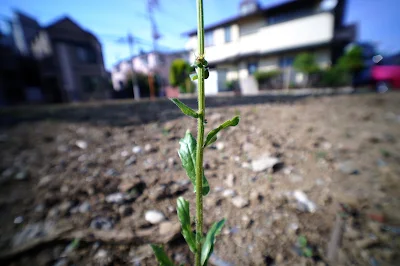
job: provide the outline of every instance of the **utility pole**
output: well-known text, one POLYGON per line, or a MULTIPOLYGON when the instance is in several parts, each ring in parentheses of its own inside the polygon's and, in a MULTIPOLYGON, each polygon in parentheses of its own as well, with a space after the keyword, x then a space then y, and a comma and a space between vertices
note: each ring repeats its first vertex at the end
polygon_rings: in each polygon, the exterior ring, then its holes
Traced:
MULTIPOLYGON (((153 49, 153 53, 156 59, 155 61, 157 61, 157 41, 160 37, 160 35, 157 28, 156 22, 154 18, 154 12, 153 14, 154 9, 158 7, 159 3, 158 4, 158 0, 147 0, 147 7, 148 15, 151 25, 152 31, 153 49)), ((154 66, 153 69, 150 69, 148 77, 149 86, 150 90, 150 98, 154 98, 155 94, 154 78, 157 71, 156 66, 154 66)))
POLYGON ((132 74, 132 88, 135 101, 140 99, 140 91, 137 82, 137 80, 134 68, 134 53, 133 51, 134 39, 131 33, 128 33, 127 40, 129 45, 130 55, 130 62, 132 74))

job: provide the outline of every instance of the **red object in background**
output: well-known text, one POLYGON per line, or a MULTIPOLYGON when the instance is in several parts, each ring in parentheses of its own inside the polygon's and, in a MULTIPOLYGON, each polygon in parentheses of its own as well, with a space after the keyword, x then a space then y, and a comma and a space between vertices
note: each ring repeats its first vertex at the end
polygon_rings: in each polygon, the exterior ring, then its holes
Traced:
POLYGON ((372 74, 372 80, 373 80, 375 84, 379 82, 386 82, 391 89, 400 89, 400 66, 398 65, 376 65, 372 67, 371 76, 372 74))

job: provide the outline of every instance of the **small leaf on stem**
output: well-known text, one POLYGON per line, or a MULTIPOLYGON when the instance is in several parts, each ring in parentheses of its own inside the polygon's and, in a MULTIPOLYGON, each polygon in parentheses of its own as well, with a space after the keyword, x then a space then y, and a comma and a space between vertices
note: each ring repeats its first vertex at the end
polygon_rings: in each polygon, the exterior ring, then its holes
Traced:
POLYGON ((231 126, 235 126, 238 125, 239 121, 239 116, 236 116, 230 120, 228 120, 226 121, 216 128, 210 131, 207 135, 204 145, 204 147, 208 146, 217 140, 217 135, 221 130, 231 126))
POLYGON ((150 244, 150 245, 153 250, 153 251, 155 254, 160 266, 175 266, 174 264, 169 258, 162 247, 156 245, 150 244))
POLYGON ((215 237, 220 233, 225 222, 225 219, 220 220, 222 221, 216 222, 214 223, 209 231, 206 236, 204 243, 202 247, 201 256, 201 265, 207 265, 207 262, 213 251, 215 241, 215 237))
MULTIPOLYGON (((195 189, 196 187, 196 172, 195 168, 196 164, 196 146, 197 142, 196 141, 189 131, 187 131, 184 138, 180 139, 180 148, 178 151, 179 156, 182 162, 182 165, 191 181, 195 189)), ((210 189, 209 184, 203 173, 203 179, 202 196, 207 195, 210 189)), ((195 193, 197 191, 194 189, 195 193)))
POLYGON ((181 224, 182 230, 182 234, 186 241, 189 246, 190 250, 194 253, 196 252, 196 246, 195 235, 192 231, 191 229, 191 225, 189 207, 189 202, 187 201, 182 197, 178 197, 177 202, 177 211, 179 220, 181 224))
POLYGON ((190 74, 190 78, 193 82, 194 81, 198 79, 198 75, 193 73, 194 74, 190 74))
POLYGON ((178 99, 174 98, 169 99, 176 105, 177 105, 184 114, 190 116, 194 118, 198 118, 198 113, 186 105, 178 99))

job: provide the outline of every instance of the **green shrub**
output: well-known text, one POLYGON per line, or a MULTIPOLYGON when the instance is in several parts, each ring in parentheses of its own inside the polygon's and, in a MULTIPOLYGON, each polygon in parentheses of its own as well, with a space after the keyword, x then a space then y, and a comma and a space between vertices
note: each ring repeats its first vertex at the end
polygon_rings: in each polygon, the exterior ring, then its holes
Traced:
POLYGON ((238 82, 237 80, 229 80, 225 82, 226 89, 229 91, 231 91, 235 90, 236 86, 237 88, 238 82))
POLYGON ((308 74, 314 73, 318 71, 319 69, 319 67, 317 63, 314 55, 309 53, 300 53, 300 54, 296 56, 294 61, 293 63, 293 67, 297 70, 303 73, 308 74))
POLYGON ((351 83, 351 77, 349 73, 344 69, 341 67, 337 65, 334 66, 325 70, 321 71, 321 75, 320 84, 323 87, 336 87, 348 85, 351 83))
POLYGON ((191 81, 189 75, 191 71, 189 63, 182 59, 175 59, 171 64, 170 68, 169 79, 170 84, 175 87, 179 87, 180 93, 190 93, 194 92, 195 86, 191 81))
POLYGON ((279 70, 273 70, 269 71, 258 71, 254 73, 254 76, 256 80, 260 83, 266 82, 281 75, 282 72, 279 70))
POLYGON ((364 67, 364 64, 362 56, 362 48, 356 45, 351 47, 348 51, 346 51, 344 55, 339 58, 337 63, 338 67, 350 73, 352 73, 356 72, 360 70, 364 67))

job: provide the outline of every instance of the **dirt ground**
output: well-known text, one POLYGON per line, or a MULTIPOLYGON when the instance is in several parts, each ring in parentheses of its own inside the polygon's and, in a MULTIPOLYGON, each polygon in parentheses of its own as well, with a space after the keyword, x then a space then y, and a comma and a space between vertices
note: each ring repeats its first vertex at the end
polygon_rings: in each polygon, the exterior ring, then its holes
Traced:
MULTIPOLYGON (((205 152, 205 173, 212 191, 204 199, 205 232, 215 221, 224 218, 228 219, 217 241, 209 264, 221 266, 238 265, 400 265, 400 139, 400 93, 390 93, 383 95, 371 94, 310 98, 281 103, 262 103, 208 108, 206 132, 235 115, 241 115, 240 125, 220 133, 216 144, 205 152), (308 242, 301 246, 298 241, 305 238, 308 242)), ((180 116, 170 102, 145 104, 153 111, 125 108, 118 108, 118 104, 99 106, 86 105, 50 110, 51 116, 19 120, 15 117, 26 117, 36 112, 34 107, 1 114, 3 121, 14 122, 4 124, 0 129, 0 265, 157 265, 148 243, 162 243, 176 264, 190 265, 193 258, 180 234, 175 206, 177 197, 181 196, 190 201, 191 213, 194 217, 194 193, 178 157, 179 140, 188 128, 195 135, 196 121, 188 117, 180 116), (144 218, 149 210, 161 212, 163 216, 152 224, 144 218)))

